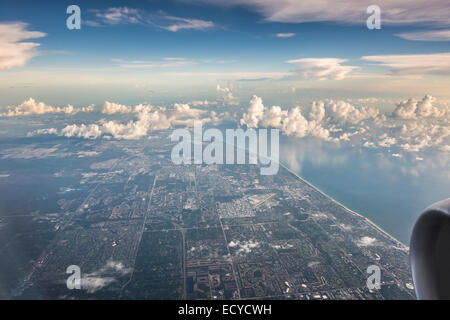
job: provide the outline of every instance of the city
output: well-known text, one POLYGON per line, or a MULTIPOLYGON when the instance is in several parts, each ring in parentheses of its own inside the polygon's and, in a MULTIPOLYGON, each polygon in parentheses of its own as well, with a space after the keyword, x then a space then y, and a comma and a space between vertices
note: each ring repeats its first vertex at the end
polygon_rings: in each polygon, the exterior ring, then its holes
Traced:
MULTIPOLYGON (((106 141, 67 140, 57 137, 41 146, 37 143, 19 148, 21 153, 2 149, 2 164, 19 160, 24 164, 46 161, 48 165, 39 172, 44 187, 48 178, 60 189, 54 204, 46 203, 53 211, 42 212, 38 209, 28 214, 0 217, 1 229, 9 230, 19 223, 33 229, 30 233, 20 232, 0 243, 1 277, 8 274, 13 250, 20 243, 25 249, 24 257, 29 257, 26 267, 9 275, 7 283, 9 295, 1 298, 96 299, 390 299, 414 299, 414 294, 406 247, 361 216, 340 205, 282 166, 276 176, 262 176, 257 165, 174 165, 170 157, 173 144, 169 139, 170 131, 139 141, 106 141), (68 290, 66 268, 71 265, 79 266, 82 274, 81 290, 68 290), (371 265, 379 266, 381 273, 381 290, 368 290, 366 269, 371 265)), ((16 171, 12 170, 8 179, 14 179, 16 171)), ((16 166, 17 172, 25 169, 16 166)))

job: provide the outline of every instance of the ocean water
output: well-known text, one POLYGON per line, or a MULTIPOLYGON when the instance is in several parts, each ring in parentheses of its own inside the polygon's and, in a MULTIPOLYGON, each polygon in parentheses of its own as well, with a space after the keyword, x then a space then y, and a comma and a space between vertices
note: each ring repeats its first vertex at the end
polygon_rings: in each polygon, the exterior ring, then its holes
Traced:
POLYGON ((302 138, 280 137, 280 161, 289 168, 334 199, 351 209, 370 219, 379 226, 405 244, 409 245, 410 237, 414 224, 421 212, 427 207, 435 202, 450 197, 450 159, 448 152, 429 151, 422 153, 400 153, 400 157, 390 150, 372 149, 338 145, 334 143, 325 142, 311 138, 302 138))

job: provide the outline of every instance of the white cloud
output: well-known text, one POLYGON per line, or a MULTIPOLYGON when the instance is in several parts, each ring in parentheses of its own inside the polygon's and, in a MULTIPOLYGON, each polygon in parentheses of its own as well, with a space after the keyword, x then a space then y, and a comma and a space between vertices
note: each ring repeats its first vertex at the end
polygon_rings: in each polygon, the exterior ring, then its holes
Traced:
POLYGON ((295 36, 297 34, 293 33, 279 33, 275 34, 276 37, 281 38, 290 38, 295 36))
MULTIPOLYGON (((55 128, 35 130, 27 135, 31 136, 41 134, 55 134, 60 136, 90 139, 96 139, 102 137, 111 137, 118 139, 135 140, 147 136, 151 130, 165 130, 175 126, 193 126, 194 121, 198 120, 203 122, 220 121, 215 112, 208 112, 204 110, 192 108, 187 104, 174 104, 173 109, 169 110, 163 107, 155 108, 150 105, 137 105, 134 108, 114 103, 106 102, 103 112, 107 114, 124 113, 133 113, 137 114, 137 119, 123 123, 116 121, 108 121, 104 119, 100 119, 97 123, 76 125, 77 124, 68 125, 59 131, 55 128)), ((225 114, 220 117, 226 117, 225 114)))
MULTIPOLYGON (((82 124, 80 126, 73 124, 75 125, 69 125, 62 129, 59 135, 67 137, 76 137, 88 139, 95 139, 101 136, 102 132, 100 128, 97 124, 92 124, 88 125, 82 124)), ((58 131, 54 128, 50 128, 47 132, 41 132, 47 134, 54 134, 58 131)))
POLYGON ((391 115, 383 115, 372 122, 366 122, 366 132, 359 136, 362 141, 364 141, 363 146, 370 148, 395 148, 396 150, 408 152, 418 152, 428 148, 433 148, 445 151, 450 144, 450 126, 449 107, 439 108, 432 105, 436 100, 433 96, 426 95, 422 100, 411 99, 407 99, 399 103, 391 115))
POLYGON ((377 244, 377 239, 372 237, 365 236, 358 240, 357 243, 360 246, 373 246, 377 244))
MULTIPOLYGON (((247 113, 244 113, 240 121, 240 125, 245 125, 250 128, 265 127, 270 127, 277 128, 287 135, 293 135, 297 137, 304 137, 310 135, 326 140, 332 140, 330 134, 334 124, 344 125, 355 124, 367 119, 373 119, 377 117, 379 112, 377 108, 370 108, 364 107, 358 108, 344 101, 323 100, 319 101, 314 101, 309 108, 305 108, 295 107, 289 110, 284 110, 278 106, 273 106, 268 109, 263 105, 261 97, 253 96, 250 101, 247 113), (303 113, 308 114, 306 117, 303 113)), ((348 140, 349 133, 347 133, 334 140, 348 140)))
POLYGON ((259 247, 260 245, 259 243, 252 240, 247 241, 243 241, 235 240, 237 241, 232 241, 227 245, 231 248, 237 248, 236 253, 238 255, 246 254, 250 253, 253 249, 259 247))
POLYGON ((380 140, 378 142, 378 146, 385 148, 387 148, 391 147, 391 146, 396 144, 397 142, 396 138, 393 137, 389 137, 386 133, 380 136, 380 140))
POLYGON ((41 44, 33 42, 22 42, 25 40, 45 37, 46 34, 41 32, 27 30, 28 25, 21 22, 15 23, 0 23, 0 70, 5 70, 17 67, 21 67, 25 65, 29 59, 30 59, 38 55, 36 48, 41 44))
POLYGON ((53 128, 48 128, 50 129, 39 129, 29 133, 26 135, 29 137, 37 135, 51 135, 49 134, 57 135, 58 133, 57 129, 53 128))
MULTIPOLYGON (((345 0, 337 2, 332 0, 315 1, 283 0, 274 1, 270 0, 193 0, 197 2, 213 4, 224 6, 233 6, 237 5, 249 8, 261 14, 266 21, 287 23, 324 22, 335 22, 351 24, 359 24, 364 25, 367 18, 366 9, 368 6, 374 4, 372 1, 350 0, 345 0)), ((415 24, 419 23, 433 25, 450 25, 450 7, 447 0, 379 0, 375 3, 382 9, 382 25, 401 24, 415 24)))
POLYGON ((168 26, 164 27, 163 28, 170 31, 175 32, 185 29, 202 30, 214 27, 214 23, 210 21, 208 21, 197 19, 182 18, 178 17, 169 16, 165 16, 166 19, 170 21, 174 21, 174 23, 168 26))
POLYGON ((86 292, 91 294, 96 292, 116 281, 116 279, 112 277, 98 277, 87 275, 81 278, 81 285, 82 289, 88 291, 86 292))
POLYGON ((217 83, 216 90, 218 92, 222 92, 227 93, 231 91, 230 89, 226 87, 222 88, 219 83, 218 85, 217 83))
POLYGON ((240 124, 251 128, 264 127, 271 127, 280 129, 284 134, 299 137, 313 136, 326 141, 343 142, 356 146, 362 146, 368 148, 385 148, 408 152, 417 152, 427 148, 435 148, 443 151, 447 150, 450 143, 450 118, 442 113, 449 108, 439 109, 431 104, 436 100, 430 96, 425 96, 420 102, 413 99, 406 100, 408 105, 414 105, 413 111, 408 110, 400 112, 399 106, 403 108, 404 104, 400 103, 392 114, 380 114, 379 108, 371 107, 357 107, 345 101, 322 100, 313 102, 307 107, 296 107, 286 110, 278 106, 264 107, 261 97, 253 96, 247 110, 240 119, 240 124))
POLYGON ((249 109, 248 107, 247 113, 245 113, 240 121, 240 125, 245 125, 250 128, 257 128, 260 120, 261 120, 264 114, 265 110, 265 108, 260 97, 253 95, 249 103, 249 109))
POLYGON ((450 53, 436 53, 434 54, 420 54, 398 55, 368 56, 363 56, 362 60, 374 62, 378 63, 383 66, 391 68, 389 70, 389 74, 408 75, 416 75, 421 76, 426 74, 449 75, 450 73, 450 53))
MULTIPOLYGON (((449 106, 440 106, 434 97, 427 95, 421 100, 407 99, 398 103, 392 112, 381 113, 377 107, 357 106, 343 100, 324 100, 314 101, 306 107, 295 106, 289 109, 278 106, 265 107, 260 97, 254 95, 250 100, 248 108, 243 112, 238 108, 233 108, 233 112, 202 109, 193 108, 188 104, 175 104, 170 108, 142 104, 132 107, 110 102, 106 103, 108 113, 123 112, 134 115, 135 119, 124 122, 102 119, 94 123, 68 125, 60 130, 53 128, 41 129, 30 132, 29 136, 41 134, 51 134, 68 137, 75 137, 89 139, 105 138, 126 139, 137 139, 147 136, 154 130, 164 130, 179 126, 191 127, 196 120, 206 123, 216 124, 226 121, 233 121, 250 128, 276 128, 286 135, 301 137, 311 136, 327 141, 369 148, 387 148, 391 154, 402 154, 402 152, 417 152, 431 148, 447 152, 450 144, 450 127, 449 106)), ((62 112, 70 114, 75 112, 73 107, 57 108, 30 100, 8 111, 12 114, 36 114, 62 112)))
MULTIPOLYGON (((300 107, 295 107, 289 111, 287 116, 282 122, 281 128, 283 132, 287 135, 294 135, 297 137, 303 137, 309 135, 312 127, 308 120, 303 116, 300 107)), ((315 121, 314 124, 315 126, 315 121)))
MULTIPOLYGON (((95 16, 101 23, 106 24, 112 25, 123 24, 133 24, 144 23, 145 20, 140 10, 132 8, 124 7, 116 7, 112 8, 109 8, 104 11, 97 10, 93 10, 95 16)), ((95 23, 90 26, 96 26, 95 23)))
POLYGON ((264 112, 261 119, 261 125, 264 127, 271 127, 278 128, 281 126, 282 122, 288 115, 288 111, 284 110, 282 110, 280 106, 273 106, 266 111, 268 112, 264 112))
POLYGON ((195 100, 190 102, 190 104, 193 106, 202 106, 217 105, 217 101, 201 100, 195 100))
POLYGON ((327 113, 332 120, 342 123, 348 123, 355 124, 366 119, 376 118, 380 111, 376 108, 370 107, 362 107, 358 108, 345 101, 340 101, 327 100, 323 101, 320 101, 316 104, 323 105, 327 113))
POLYGON ((93 104, 86 107, 79 108, 75 108, 70 104, 65 107, 54 107, 46 104, 42 102, 36 102, 33 98, 29 98, 29 99, 16 106, 8 106, 5 113, 0 113, 0 117, 26 116, 29 115, 37 115, 57 113, 61 113, 69 115, 75 114, 79 112, 93 112, 93 104))
POLYGON ((444 30, 437 30, 421 31, 409 32, 397 34, 397 36, 407 40, 418 41, 450 41, 450 32, 449 28, 444 30))
POLYGON ((98 27, 108 25, 131 24, 135 24, 150 25, 173 32, 189 29, 192 30, 202 30, 214 27, 215 26, 213 22, 199 19, 178 17, 166 15, 162 12, 156 14, 147 12, 146 10, 126 7, 114 7, 104 10, 90 10, 94 13, 95 19, 86 21, 86 24, 93 27, 98 27))
POLYGON ((134 60, 130 61, 119 59, 112 59, 113 62, 118 64, 121 67, 129 69, 148 69, 157 68, 178 67, 196 64, 194 63, 196 62, 188 60, 184 58, 164 58, 159 61, 150 61, 134 60))
POLYGON ((129 274, 133 270, 130 268, 126 268, 121 262, 117 262, 110 260, 103 267, 96 271, 82 275, 81 282, 81 288, 89 293, 94 293, 113 283, 117 281, 116 277, 118 277, 129 274))
POLYGON ((373 103, 378 102, 378 98, 372 97, 368 97, 370 98, 360 98, 357 100, 358 102, 367 103, 373 103))
POLYGON ((132 111, 132 107, 115 103, 109 102, 110 101, 105 101, 102 111, 103 114, 107 114, 110 115, 120 113, 124 114, 125 113, 131 113, 132 111))
POLYGON ((237 98, 233 96, 232 89, 227 87, 222 87, 218 84, 217 83, 216 90, 216 91, 223 94, 222 99, 223 106, 224 105, 238 105, 238 103, 237 98))
POLYGON ((329 79, 336 80, 341 80, 345 78, 350 72, 356 68, 355 66, 345 66, 341 64, 348 61, 344 59, 330 58, 303 58, 305 59, 300 59, 290 60, 286 62, 293 64, 299 67, 299 72, 302 77, 308 79, 313 78, 321 80, 325 80, 329 79))
POLYGON ((413 119, 425 117, 450 117, 450 111, 449 107, 439 109, 438 107, 432 105, 437 100, 430 95, 426 95, 423 99, 419 101, 412 98, 404 100, 397 104, 397 106, 393 113, 393 116, 405 119, 413 119))
POLYGON ((400 148, 408 152, 418 152, 425 148, 436 147, 441 148, 450 145, 450 127, 447 119, 447 123, 435 123, 422 119, 408 122, 401 125, 396 128, 396 135, 399 141, 400 148))
POLYGON ((140 104, 135 106, 134 108, 131 106, 124 105, 117 103, 106 101, 105 100, 104 105, 102 111, 103 114, 113 115, 114 114, 127 114, 132 113, 149 112, 153 110, 155 108, 151 105, 147 104, 140 104))
POLYGON ((216 81, 219 79, 225 81, 230 80, 250 81, 264 79, 281 79, 290 76, 294 76, 295 74, 291 72, 166 72, 161 75, 172 77, 178 77, 197 78, 201 77, 207 80, 216 81))
POLYGON ((180 104, 176 103, 175 105, 174 103, 174 109, 175 109, 172 115, 172 118, 177 119, 189 117, 187 118, 198 118, 200 115, 205 113, 206 111, 198 109, 194 109, 192 108, 187 104, 180 104))

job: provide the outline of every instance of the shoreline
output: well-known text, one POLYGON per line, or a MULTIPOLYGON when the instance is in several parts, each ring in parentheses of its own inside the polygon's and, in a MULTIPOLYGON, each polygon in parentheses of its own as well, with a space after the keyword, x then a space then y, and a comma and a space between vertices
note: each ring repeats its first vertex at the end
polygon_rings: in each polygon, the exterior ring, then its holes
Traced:
POLYGON ((343 208, 353 214, 365 220, 369 224, 385 235, 393 241, 403 249, 409 251, 409 246, 408 246, 383 229, 375 223, 368 218, 350 209, 335 199, 328 195, 317 187, 312 184, 295 172, 285 165, 279 161, 279 165, 305 183, 323 195, 327 198, 343 208))

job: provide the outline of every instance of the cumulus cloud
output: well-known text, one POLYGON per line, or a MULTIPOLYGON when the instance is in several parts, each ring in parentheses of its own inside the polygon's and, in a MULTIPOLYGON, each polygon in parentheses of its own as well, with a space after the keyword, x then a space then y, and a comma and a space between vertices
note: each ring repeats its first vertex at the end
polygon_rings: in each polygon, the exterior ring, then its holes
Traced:
MULTIPOLYGON (((97 138, 101 136, 102 132, 100 128, 97 124, 92 124, 88 125, 82 124, 80 126, 76 125, 69 125, 62 129, 60 135, 67 137, 76 137, 88 139, 93 139, 97 138)), ((37 131, 37 134, 57 134, 58 131, 54 128, 50 128, 45 131, 37 131)))
POLYGON ((358 102, 367 103, 374 103, 378 101, 378 98, 372 97, 368 97, 370 98, 360 98, 357 100, 358 102))
MULTIPOLYGON (((338 122, 342 123, 346 123, 355 124, 359 122, 367 119, 376 118, 379 113, 379 109, 372 107, 362 107, 358 108, 347 102, 341 100, 341 101, 334 102, 333 100, 326 100, 315 103, 317 109, 325 109, 330 118, 338 122)), ((323 114, 323 111, 320 112, 323 114)))
POLYGON ((247 241, 243 241, 235 240, 237 241, 232 241, 227 245, 231 248, 237 248, 236 250, 236 254, 238 255, 243 254, 247 254, 251 252, 252 250, 253 249, 259 247, 260 245, 259 243, 252 240, 247 241))
POLYGON ((82 289, 87 291, 87 292, 91 294, 96 292, 105 287, 116 281, 116 279, 112 277, 103 277, 93 276, 87 275, 81 279, 81 285, 82 289))
MULTIPOLYGON (((427 95, 418 100, 411 98, 399 102, 391 112, 381 113, 378 108, 361 105, 355 105, 345 100, 332 100, 328 99, 315 101, 306 106, 295 106, 291 108, 284 108, 277 105, 266 107, 261 97, 255 95, 250 98, 248 107, 242 112, 238 107, 230 111, 199 109, 188 104, 178 103, 169 108, 140 104, 133 107, 112 102, 105 102, 103 114, 126 113, 131 115, 135 118, 124 122, 105 119, 100 119, 94 123, 70 124, 61 129, 51 128, 41 129, 30 132, 29 136, 45 134, 91 139, 103 138, 126 139, 138 139, 149 135, 150 131, 165 130, 179 126, 192 127, 195 120, 205 123, 218 124, 227 121, 236 122, 249 128, 276 128, 286 135, 300 138, 310 136, 327 141, 368 148, 384 148, 397 155, 403 152, 418 152, 431 147, 448 153, 450 142, 450 127, 449 106, 440 105, 434 97, 427 95)), ((70 105, 65 108, 54 107, 32 100, 27 100, 23 104, 9 109, 9 115, 60 113, 72 114, 79 111, 70 105)), ((86 110, 93 110, 91 105, 86 110)), ((221 94, 223 89, 219 86, 221 94)), ((231 93, 225 89, 226 94, 231 93)), ((200 105, 206 105, 203 101, 200 105)))
POLYGON ((98 270, 91 273, 83 274, 81 281, 81 288, 89 293, 94 293, 104 288, 112 283, 117 281, 116 277, 124 276, 128 274, 133 270, 130 268, 126 268, 122 262, 118 262, 110 260, 103 267, 98 270))
MULTIPOLYGON (((66 137, 74 137, 88 139, 96 139, 101 137, 130 140, 137 139, 147 136, 150 131, 155 130, 165 130, 177 126, 193 126, 195 120, 201 121, 205 123, 212 122, 219 122, 220 120, 216 113, 190 107, 188 104, 174 104, 173 108, 169 110, 164 107, 156 108, 150 105, 146 105, 140 104, 134 107, 122 105, 115 103, 105 102, 103 114, 127 113, 131 113, 135 114, 137 119, 128 121, 124 123, 117 121, 103 119, 91 124, 76 124, 68 125, 59 131, 55 128, 37 130, 29 133, 29 136, 40 134, 53 134, 66 137)), ((227 115, 221 114, 221 118, 227 115)))
POLYGON ((358 137, 363 143, 363 147, 370 148, 384 148, 407 152, 419 152, 428 148, 434 148, 445 152, 450 144, 450 130, 449 121, 444 119, 421 118, 419 119, 404 119, 393 117, 387 117, 382 123, 374 124, 367 124, 368 129, 365 133, 361 133, 358 137))
POLYGON ((132 107, 107 101, 105 101, 103 108, 101 112, 104 114, 110 114, 108 115, 120 113, 122 114, 127 113, 131 113, 132 111, 132 107))
MULTIPOLYGON (((372 1, 350 0, 345 0, 337 2, 332 0, 327 0, 312 2, 304 2, 296 0, 281 0, 277 1, 269 0, 193 0, 193 1, 218 5, 223 6, 243 6, 262 15, 266 21, 286 23, 325 22, 329 21, 350 24, 363 24, 367 18, 365 14, 365 9, 374 3, 372 1)), ((414 24, 419 23, 433 25, 450 25, 450 8, 447 0, 380 0, 376 3, 382 10, 382 23, 386 25, 395 24, 414 24)))
POLYGON ((217 101, 201 100, 195 100, 190 102, 190 104, 193 106, 202 106, 217 105, 217 101))
POLYGON ((379 63, 381 65, 389 68, 388 73, 395 75, 412 75, 421 76, 429 74, 440 75, 450 75, 450 53, 436 53, 434 54, 420 54, 398 55, 363 56, 362 60, 379 63))
POLYGON ((218 92, 220 92, 227 93, 231 91, 230 89, 226 87, 222 88, 219 83, 218 85, 217 83, 216 90, 218 92))
POLYGON ((26 135, 29 137, 36 135, 48 135, 52 134, 54 135, 58 134, 58 130, 54 128, 50 128, 48 129, 39 129, 32 132, 30 132, 26 135))
POLYGON ((358 240, 357 243, 360 246, 366 247, 369 246, 373 246, 377 244, 377 239, 372 237, 365 236, 358 240))
POLYGON ((222 94, 222 103, 225 105, 238 105, 238 103, 237 98, 233 96, 232 89, 227 87, 222 87, 218 84, 217 83, 216 90, 217 92, 222 94))
POLYGON ((450 145, 450 127, 447 119, 447 123, 434 123, 425 121, 415 121, 402 124, 401 127, 396 127, 396 135, 400 141, 399 146, 405 151, 414 152, 418 152, 425 148, 434 147, 440 147, 442 151, 445 151, 445 147, 450 145))
POLYGON ((336 80, 341 80, 345 78, 350 72, 357 67, 354 66, 341 65, 348 61, 344 59, 330 58, 303 58, 305 59, 300 59, 290 60, 286 62, 293 64, 299 68, 298 72, 299 72, 302 77, 308 79, 329 80, 327 79, 336 80))
POLYGON ((397 106, 393 113, 393 116, 405 119, 414 119, 422 117, 450 117, 450 110, 448 107, 440 109, 432 104, 437 100, 430 95, 426 95, 422 100, 417 100, 412 98, 405 100, 401 101, 397 106))
POLYGON ((174 112, 172 113, 172 117, 173 119, 192 118, 198 119, 198 117, 206 112, 205 110, 198 109, 192 108, 187 104, 180 104, 176 103, 175 105, 174 103, 174 112))
POLYGON ((26 23, 19 22, 15 23, 0 23, 0 70, 5 70, 17 67, 21 67, 25 65, 29 59, 34 57, 38 54, 37 47, 41 44, 34 42, 24 42, 23 40, 35 39, 44 37, 47 34, 40 32, 27 30, 28 25, 26 23))
POLYGON ((61 113, 69 115, 75 114, 79 112, 93 112, 93 105, 86 106, 88 107, 76 108, 70 104, 65 107, 56 107, 48 105, 42 102, 36 102, 33 98, 29 98, 29 99, 16 106, 8 106, 5 113, 0 113, 0 117, 5 117, 22 116, 33 115, 52 114, 61 113))
POLYGON ((153 110, 155 108, 151 105, 149 104, 141 104, 137 105, 133 108, 132 106, 123 105, 118 103, 113 102, 105 101, 104 105, 102 109, 102 113, 105 114, 111 115, 116 114, 125 114, 134 113, 149 112, 153 110))
POLYGON ((261 97, 253 96, 250 101, 248 109, 243 115, 240 121, 240 125, 245 125, 250 128, 265 127, 270 127, 277 128, 287 135, 293 135, 297 137, 314 136, 327 140, 348 140, 348 133, 339 137, 331 138, 330 132, 334 130, 334 125, 350 125, 355 124, 367 119, 372 119, 377 117, 379 113, 378 109, 364 107, 358 108, 344 101, 322 100, 313 102, 309 108, 294 107, 289 110, 284 110, 279 106, 274 106, 267 108, 263 105, 261 97))
POLYGON ((131 120, 126 123, 122 123, 115 121, 107 121, 103 119, 97 123, 88 125, 83 124, 79 125, 69 125, 62 129, 59 135, 67 137, 75 137, 89 139, 96 139, 102 136, 112 137, 116 139, 124 139, 129 140, 138 139, 146 136, 151 129, 157 130, 161 130, 170 128, 171 124, 170 120, 166 116, 158 110, 154 112, 140 112, 136 121, 131 120))
POLYGON ((255 95, 253 95, 250 101, 247 113, 245 113, 240 121, 241 125, 245 125, 250 128, 257 128, 260 120, 261 120, 264 115, 265 109, 265 107, 262 102, 262 98, 259 97, 255 95))
POLYGON ((248 109, 243 114, 239 123, 250 128, 269 127, 280 129, 285 135, 299 137, 313 136, 326 141, 343 142, 368 148, 383 148, 409 152, 417 152, 427 148, 435 148, 445 152, 450 144, 450 126, 449 107, 439 108, 433 105, 435 98, 427 95, 422 100, 408 99, 399 103, 393 113, 381 114, 378 108, 363 106, 357 107, 345 101, 322 100, 314 101, 307 107, 301 107, 297 106, 290 109, 284 109, 279 106, 265 107, 260 97, 254 95, 250 101, 248 109))
MULTIPOLYGON (((288 112, 286 110, 282 110, 280 106, 271 106, 266 112, 265 109, 260 119, 261 121, 261 125, 264 127, 272 127, 276 128, 280 127, 284 119, 288 116, 288 112)), ((262 106, 262 101, 261 104, 262 106)))
POLYGON ((449 106, 438 108, 432 104, 437 100, 430 95, 426 95, 420 101, 412 98, 404 100, 398 103, 391 115, 383 115, 372 123, 367 123, 366 126, 371 128, 361 135, 361 139, 365 140, 363 146, 369 148, 394 148, 408 152, 418 152, 427 148, 434 148, 445 152, 450 143, 450 127, 449 106))

